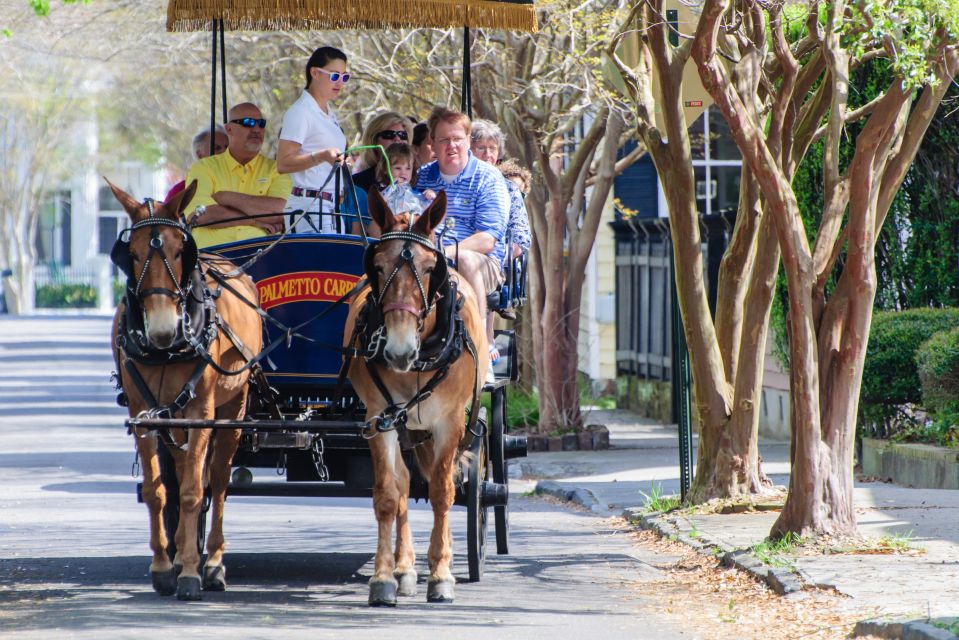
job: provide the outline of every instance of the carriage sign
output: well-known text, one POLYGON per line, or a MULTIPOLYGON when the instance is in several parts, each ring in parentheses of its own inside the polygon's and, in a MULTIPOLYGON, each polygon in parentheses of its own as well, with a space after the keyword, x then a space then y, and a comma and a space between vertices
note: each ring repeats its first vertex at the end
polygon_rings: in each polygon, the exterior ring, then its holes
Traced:
POLYGON ((333 302, 349 292, 359 280, 359 276, 343 273, 333 272, 305 271, 304 272, 286 273, 260 280, 257 284, 259 291, 261 308, 267 310, 287 303, 308 301, 319 302, 333 302))

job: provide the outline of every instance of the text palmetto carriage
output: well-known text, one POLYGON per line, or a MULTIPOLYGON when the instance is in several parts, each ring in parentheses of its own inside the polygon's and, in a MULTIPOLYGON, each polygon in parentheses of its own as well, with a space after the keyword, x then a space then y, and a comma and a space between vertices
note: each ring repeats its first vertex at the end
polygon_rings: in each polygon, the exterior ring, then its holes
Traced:
MULTIPOLYGON (((177 428, 243 429, 229 494, 246 495, 369 496, 372 490, 372 472, 363 407, 339 374, 344 357, 340 345, 348 309, 344 303, 363 279, 366 237, 320 233, 261 238, 210 248, 217 254, 242 266, 255 283, 266 316, 264 343, 271 352, 263 360, 268 387, 252 388, 245 421, 195 420, 149 416, 130 419, 127 426, 165 432, 177 428), (249 468, 279 469, 285 481, 253 482, 249 468)), ((228 30, 249 30, 418 27, 465 27, 464 43, 468 43, 469 28, 536 29, 532 0, 504 0, 472 2, 448 0, 421 0, 387 3, 310 0, 274 3, 245 0, 171 0, 168 6, 168 31, 213 30, 211 121, 215 120, 218 48, 226 120, 224 34, 228 30)), ((467 553, 470 581, 480 580, 485 559, 487 508, 494 508, 497 553, 508 553, 507 459, 527 455, 525 438, 506 435, 506 386, 517 377, 513 332, 498 332, 497 343, 503 356, 495 382, 484 387, 491 395, 491 414, 476 427, 468 466, 456 488, 456 503, 467 507, 467 553)), ((525 294, 525 258, 509 264, 507 283, 498 306, 522 304, 525 294)), ((169 496, 177 496, 177 479, 170 456, 161 456, 161 474, 169 496)), ((464 47, 463 110, 470 112, 469 47, 464 47)), ((415 499, 428 497, 427 483, 414 472, 409 495, 415 499)), ((163 515, 168 529, 176 530, 178 507, 174 498, 168 501, 163 515)), ((198 520, 198 537, 202 545, 206 512, 198 520)), ((349 181, 347 170, 336 171, 337 180, 349 181)))

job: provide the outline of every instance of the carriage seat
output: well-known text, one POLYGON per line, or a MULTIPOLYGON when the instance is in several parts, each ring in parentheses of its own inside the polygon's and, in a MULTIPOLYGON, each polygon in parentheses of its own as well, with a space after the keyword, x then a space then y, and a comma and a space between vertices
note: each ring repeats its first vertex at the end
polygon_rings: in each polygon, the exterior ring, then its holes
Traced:
POLYGON ((488 294, 487 303, 489 310, 499 312, 524 306, 528 297, 528 251, 524 251, 518 256, 512 259, 510 249, 512 245, 511 236, 507 235, 506 241, 507 253, 503 267, 505 279, 503 284, 497 289, 488 294))

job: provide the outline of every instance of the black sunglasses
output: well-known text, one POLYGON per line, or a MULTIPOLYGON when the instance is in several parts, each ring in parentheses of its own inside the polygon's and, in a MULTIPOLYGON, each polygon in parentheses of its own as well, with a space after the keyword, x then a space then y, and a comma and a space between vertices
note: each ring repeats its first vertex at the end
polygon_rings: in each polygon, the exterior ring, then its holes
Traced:
POLYGON ((390 130, 386 130, 381 132, 377 134, 376 138, 382 138, 387 140, 391 140, 398 139, 404 141, 408 140, 408 133, 404 130, 396 131, 390 130))
POLYGON ((237 124, 245 128, 255 128, 253 127, 266 128, 266 118, 260 118, 258 119, 250 117, 243 118, 235 119, 229 121, 230 123, 237 124))

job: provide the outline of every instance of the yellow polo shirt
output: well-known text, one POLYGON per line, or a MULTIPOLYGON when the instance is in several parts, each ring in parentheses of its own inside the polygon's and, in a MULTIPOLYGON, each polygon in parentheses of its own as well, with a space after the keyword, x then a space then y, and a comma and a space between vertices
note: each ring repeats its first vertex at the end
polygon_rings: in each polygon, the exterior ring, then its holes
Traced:
MULTIPOLYGON (((199 160, 192 165, 186 176, 186 185, 197 179, 197 190, 189 206, 188 220, 192 217, 198 205, 209 206, 217 204, 213 198, 213 194, 220 191, 231 191, 254 196, 268 196, 285 200, 289 198, 292 187, 291 176, 277 173, 275 161, 259 154, 244 166, 238 163, 228 151, 199 160)), ((265 236, 266 232, 262 228, 250 225, 238 225, 220 228, 202 227, 196 228, 193 233, 197 246, 201 248, 240 240, 265 236)))

